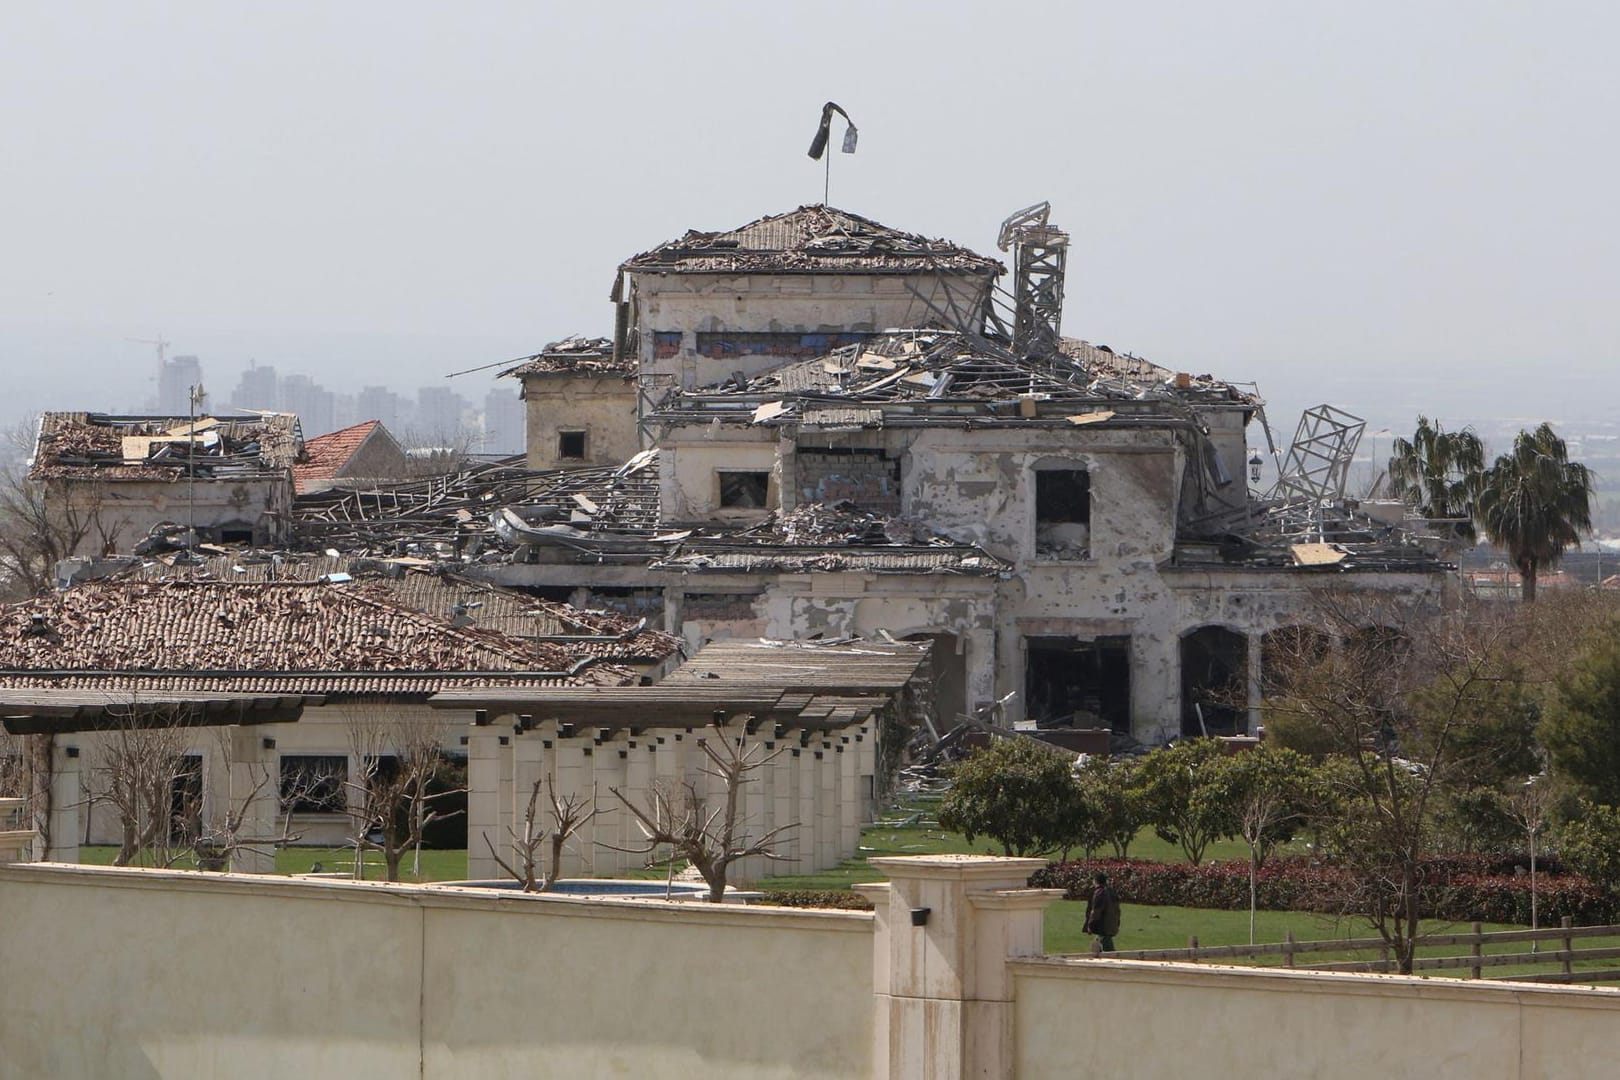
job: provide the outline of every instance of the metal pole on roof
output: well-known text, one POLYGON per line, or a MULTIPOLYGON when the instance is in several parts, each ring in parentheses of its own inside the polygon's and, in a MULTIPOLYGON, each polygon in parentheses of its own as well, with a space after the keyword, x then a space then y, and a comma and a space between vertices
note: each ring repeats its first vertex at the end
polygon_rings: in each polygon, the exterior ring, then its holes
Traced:
POLYGON ((194 555, 197 542, 195 527, 195 451, 197 412, 206 395, 202 383, 191 385, 188 392, 189 410, 188 441, 188 527, 187 550, 194 555))

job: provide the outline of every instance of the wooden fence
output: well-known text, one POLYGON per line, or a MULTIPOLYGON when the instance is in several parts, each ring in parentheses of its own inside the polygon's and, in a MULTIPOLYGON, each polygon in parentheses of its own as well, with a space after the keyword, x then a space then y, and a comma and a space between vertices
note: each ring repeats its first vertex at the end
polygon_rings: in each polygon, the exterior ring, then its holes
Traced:
MULTIPOLYGON (((1620 938, 1620 925, 1573 927, 1567 916, 1558 928, 1483 933, 1481 923, 1473 922, 1471 932, 1422 936, 1417 941, 1417 949, 1469 947, 1468 954, 1414 957, 1413 972, 1467 969, 1471 979, 1483 978, 1483 969, 1496 967, 1557 965, 1557 970, 1492 976, 1500 980, 1560 983, 1590 983, 1620 981, 1620 968, 1575 968, 1577 963, 1620 959, 1620 947, 1575 948, 1576 940, 1596 938, 1620 938), (1485 953, 1485 946, 1528 944, 1531 950, 1485 953), (1558 942, 1558 948, 1539 949, 1541 942, 1558 942)), ((1325 971, 1391 973, 1398 967, 1382 937, 1298 942, 1291 931, 1284 942, 1252 945, 1200 946, 1194 936, 1186 949, 1125 950, 1102 954, 1097 944, 1087 956, 1120 959, 1198 962, 1203 961, 1227 961, 1281 956, 1283 966, 1325 971), (1319 953, 1370 952, 1377 951, 1380 959, 1297 963, 1296 957, 1319 953)))

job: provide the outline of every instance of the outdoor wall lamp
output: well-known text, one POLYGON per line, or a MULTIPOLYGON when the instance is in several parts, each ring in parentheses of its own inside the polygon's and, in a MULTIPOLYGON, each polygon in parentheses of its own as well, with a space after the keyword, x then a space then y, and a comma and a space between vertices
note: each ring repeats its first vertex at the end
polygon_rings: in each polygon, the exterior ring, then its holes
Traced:
POLYGON ((1251 456, 1248 461, 1251 482, 1256 483, 1260 482, 1263 461, 1257 450, 1252 452, 1251 456))
POLYGON ((910 913, 911 925, 915 927, 923 927, 927 925, 931 909, 930 907, 910 908, 910 913))

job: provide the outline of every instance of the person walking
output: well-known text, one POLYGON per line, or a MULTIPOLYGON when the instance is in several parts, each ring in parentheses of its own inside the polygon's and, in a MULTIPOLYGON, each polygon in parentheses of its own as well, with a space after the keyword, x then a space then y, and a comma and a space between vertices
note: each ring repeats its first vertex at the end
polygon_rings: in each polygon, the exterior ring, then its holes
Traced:
POLYGON ((1120 927, 1120 903, 1117 895, 1108 883, 1107 875, 1099 871, 1094 876, 1095 887, 1087 903, 1084 931, 1096 935, 1101 952, 1113 952, 1115 947, 1114 938, 1120 927))

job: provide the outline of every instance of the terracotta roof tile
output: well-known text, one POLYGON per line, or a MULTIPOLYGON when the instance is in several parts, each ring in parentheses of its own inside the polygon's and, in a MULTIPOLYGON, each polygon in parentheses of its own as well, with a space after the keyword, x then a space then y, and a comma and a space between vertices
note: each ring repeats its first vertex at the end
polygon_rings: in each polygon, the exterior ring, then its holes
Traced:
POLYGON ((479 628, 459 627, 392 602, 384 591, 364 584, 101 581, 0 608, 0 682, 16 685, 62 685, 60 679, 121 679, 152 688, 251 689, 257 692, 321 692, 319 685, 421 685, 426 693, 435 687, 497 678, 558 680, 613 685, 634 681, 633 672, 606 664, 592 666, 563 645, 518 638, 479 628))
POLYGON ((310 439, 305 442, 305 460, 294 467, 294 479, 300 493, 307 481, 333 479, 348 462, 375 430, 382 426, 379 420, 370 420, 310 439))

